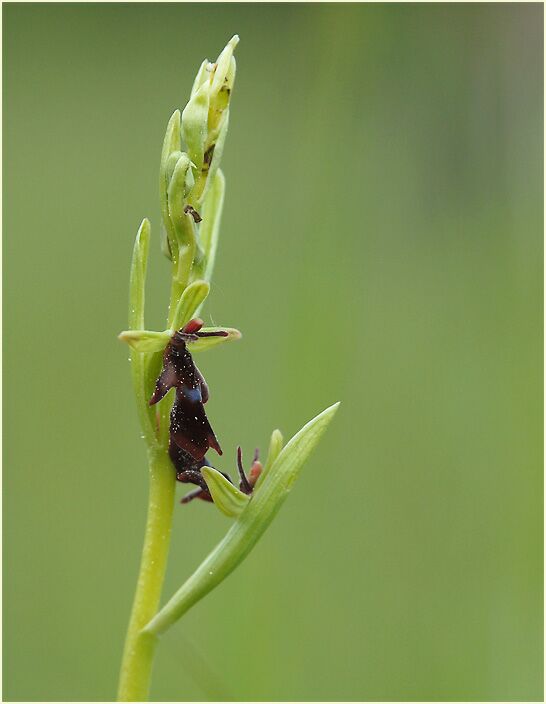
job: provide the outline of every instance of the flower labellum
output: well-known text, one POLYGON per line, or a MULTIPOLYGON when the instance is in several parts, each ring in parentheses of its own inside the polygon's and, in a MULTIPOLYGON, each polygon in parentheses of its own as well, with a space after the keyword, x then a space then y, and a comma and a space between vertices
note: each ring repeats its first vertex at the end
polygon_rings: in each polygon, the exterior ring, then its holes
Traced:
MULTIPOLYGON (((156 382, 154 393, 149 401, 150 407, 163 399, 171 388, 175 387, 176 393, 170 417, 169 456, 175 468, 177 481, 196 484, 199 488, 189 493, 181 502, 187 503, 195 498, 213 502, 213 496, 202 471, 205 466, 220 475, 219 480, 234 485, 229 476, 215 470, 209 463, 205 455, 211 447, 221 456, 221 448, 205 413, 204 405, 208 400, 210 392, 203 376, 195 364, 187 345, 205 337, 227 337, 230 333, 226 330, 202 331, 203 321, 195 317, 173 334, 164 350, 162 371, 156 382)), ((240 478, 240 489, 233 487, 234 491, 247 496, 252 493, 255 484, 262 470, 257 449, 248 478, 243 470, 241 448, 238 448, 237 461, 240 478)), ((218 487, 214 492, 218 498, 218 487)))
POLYGON ((206 336, 225 336, 229 333, 223 331, 207 332, 200 332, 203 322, 199 319, 192 319, 180 330, 176 331, 165 348, 163 359, 163 367, 148 405, 154 405, 162 399, 173 386, 177 390, 170 418, 170 432, 169 455, 175 467, 178 480, 195 483, 206 490, 206 484, 201 476, 200 467, 208 463, 204 458, 207 451, 212 447, 221 455, 222 451, 217 439, 205 413, 204 406, 209 396, 207 384, 187 348, 187 343, 206 336))

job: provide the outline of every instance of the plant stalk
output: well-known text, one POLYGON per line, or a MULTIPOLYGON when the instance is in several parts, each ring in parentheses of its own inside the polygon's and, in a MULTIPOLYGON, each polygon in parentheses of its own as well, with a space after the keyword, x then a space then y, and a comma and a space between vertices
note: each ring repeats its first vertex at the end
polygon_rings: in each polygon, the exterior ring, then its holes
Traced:
POLYGON ((166 568, 170 539, 174 504, 175 484, 175 474, 166 449, 158 447, 149 451, 149 474, 150 480, 148 510, 144 543, 138 580, 125 645, 121 669, 118 693, 118 701, 146 701, 148 697, 157 636, 143 632, 143 628, 156 614, 159 604, 166 568))

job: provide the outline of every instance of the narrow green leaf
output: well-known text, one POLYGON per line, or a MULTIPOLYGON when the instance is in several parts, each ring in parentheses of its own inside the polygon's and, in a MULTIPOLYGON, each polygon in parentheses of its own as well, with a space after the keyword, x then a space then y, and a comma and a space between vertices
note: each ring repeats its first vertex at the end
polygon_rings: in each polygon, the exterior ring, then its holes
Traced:
POLYGON ((210 349, 226 342, 241 339, 242 335, 240 331, 234 328, 220 327, 207 327, 201 329, 201 332, 211 332, 224 331, 229 334, 226 336, 222 336, 206 337, 200 338, 196 341, 187 343, 190 353, 201 352, 210 349))
POLYGON ((133 349, 142 353, 154 353, 163 350, 168 343, 172 335, 170 330, 160 332, 143 330, 127 330, 119 334, 118 338, 122 341, 127 343, 133 349))
POLYGON ((250 497, 239 490, 220 473, 215 468, 204 466, 201 470, 215 504, 218 509, 227 516, 232 518, 239 516, 249 502, 250 497))
POLYGON ((288 494, 305 461, 330 423, 340 403, 336 403, 307 423, 289 442, 282 450, 259 488, 253 495, 247 506, 236 520, 224 538, 170 600, 146 626, 142 632, 160 635, 172 625, 191 607, 225 579, 240 563, 254 546, 274 517, 288 494))
POLYGON ((130 275, 129 328, 144 328, 145 289, 145 284, 150 238, 150 224, 149 220, 145 218, 142 222, 138 230, 134 246, 130 275))
POLYGON ((208 296, 210 289, 210 285, 205 281, 199 280, 193 282, 187 286, 179 300, 172 323, 173 330, 178 330, 181 328, 195 316, 197 310, 208 296))

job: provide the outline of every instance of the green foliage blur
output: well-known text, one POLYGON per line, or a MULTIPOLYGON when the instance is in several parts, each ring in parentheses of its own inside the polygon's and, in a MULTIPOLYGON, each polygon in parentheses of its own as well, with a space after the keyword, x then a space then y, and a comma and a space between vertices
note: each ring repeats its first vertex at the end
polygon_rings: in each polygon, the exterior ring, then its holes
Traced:
MULTIPOLYGON (((207 412, 225 451, 217 468, 234 473, 237 443, 249 459, 256 444, 264 449, 275 426, 288 437, 325 406, 341 399, 340 411, 271 528, 241 567, 165 636, 159 647, 152 691, 153 700, 542 700, 542 303, 543 7, 539 4, 461 4, 280 5, 179 4, 4 4, 4 700, 110 700, 114 695, 143 536, 148 477, 127 364, 128 350, 115 337, 127 324, 128 271, 134 236, 144 215, 153 221, 147 326, 162 330, 168 296, 169 264, 159 251, 158 164, 165 127, 174 108, 185 106, 198 64, 217 55, 231 35, 239 32, 238 71, 223 164, 228 186, 219 251, 204 321, 239 327, 244 338, 197 358, 212 391, 207 412)), ((184 580, 226 531, 230 521, 206 504, 177 507, 165 598, 184 580)))

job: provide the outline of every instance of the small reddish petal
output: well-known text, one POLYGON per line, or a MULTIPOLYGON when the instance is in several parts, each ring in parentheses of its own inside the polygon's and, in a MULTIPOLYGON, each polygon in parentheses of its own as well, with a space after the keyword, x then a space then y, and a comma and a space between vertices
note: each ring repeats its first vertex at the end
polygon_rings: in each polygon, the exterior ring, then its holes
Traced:
POLYGON ((257 481, 263 470, 262 464, 257 459, 253 464, 250 470, 249 475, 249 482, 252 487, 254 487, 257 481))
POLYGON ((199 318, 196 318, 191 320, 184 326, 182 330, 184 333, 191 334, 198 332, 202 328, 203 324, 203 320, 199 318))

